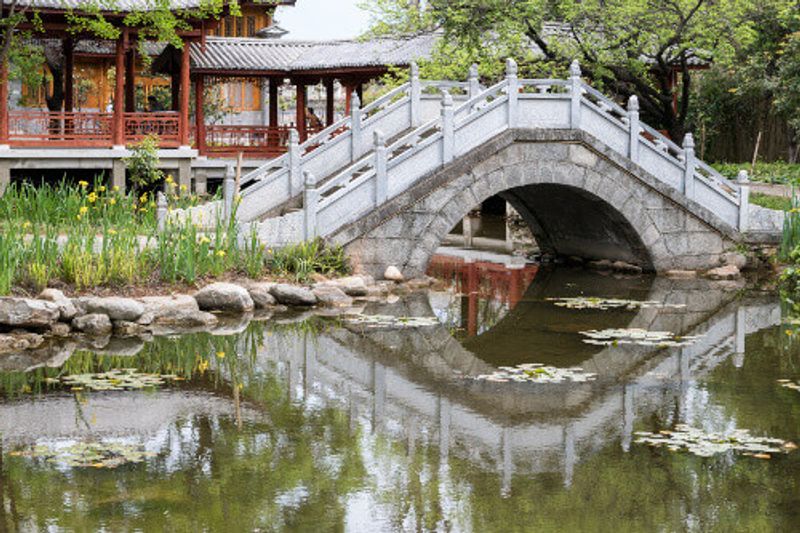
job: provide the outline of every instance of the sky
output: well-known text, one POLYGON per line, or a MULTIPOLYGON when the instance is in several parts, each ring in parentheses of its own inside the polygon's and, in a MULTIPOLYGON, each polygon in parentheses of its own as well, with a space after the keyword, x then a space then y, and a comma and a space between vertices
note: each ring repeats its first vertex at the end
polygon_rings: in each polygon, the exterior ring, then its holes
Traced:
POLYGON ((278 8, 275 17, 279 25, 290 32, 284 38, 288 39, 313 40, 345 39, 356 37, 369 28, 369 14, 357 7, 358 0, 296 0, 295 7, 283 6, 278 8))

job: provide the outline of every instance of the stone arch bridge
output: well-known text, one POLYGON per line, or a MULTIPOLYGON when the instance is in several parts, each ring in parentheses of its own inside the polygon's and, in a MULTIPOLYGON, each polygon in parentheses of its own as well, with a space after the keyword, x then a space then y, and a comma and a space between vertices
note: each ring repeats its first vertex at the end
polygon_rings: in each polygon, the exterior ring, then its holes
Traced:
POLYGON ((474 67, 467 82, 422 81, 413 65, 409 82, 363 108, 355 104, 351 115, 300 145, 293 134, 288 153, 243 177, 238 209, 232 209, 233 181, 227 180, 226 200, 195 209, 191 216, 213 218, 213 209, 237 216, 245 231, 256 230, 264 244, 278 246, 318 237, 343 245, 361 270, 379 275, 388 264, 397 265, 407 277, 422 274, 442 239, 475 205, 496 194, 514 206, 530 226, 541 248, 554 254, 629 261, 649 270, 704 269, 719 266, 721 254, 737 245, 776 242, 782 229, 782 214, 750 204, 746 173, 732 182, 695 157, 693 137, 688 133, 680 146, 639 120, 638 102, 633 96, 625 109, 582 81, 578 64, 573 63, 569 80, 518 80, 515 62, 508 60, 505 79, 490 88, 481 87, 474 67))

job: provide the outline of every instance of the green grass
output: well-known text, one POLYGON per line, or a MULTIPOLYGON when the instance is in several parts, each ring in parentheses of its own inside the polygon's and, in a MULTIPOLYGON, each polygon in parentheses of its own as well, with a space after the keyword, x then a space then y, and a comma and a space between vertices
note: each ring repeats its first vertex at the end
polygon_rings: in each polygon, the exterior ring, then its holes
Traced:
MULTIPOLYGON (((240 246, 237 223, 217 220, 213 229, 204 231, 191 222, 169 221, 161 232, 157 230, 154 201, 152 194, 132 195, 110 191, 100 183, 73 185, 60 184, 53 187, 11 186, 0 200, 0 295, 9 294, 15 286, 35 291, 57 282, 82 290, 98 287, 119 287, 157 283, 180 283, 194 285, 203 279, 235 274, 257 279, 271 273, 281 276, 290 275, 303 282, 314 272, 329 274, 348 272, 348 262, 341 248, 328 248, 319 240, 274 251, 266 251, 253 231, 240 246)), ((197 201, 170 195, 171 206, 185 206, 197 201)))
POLYGON ((760 193, 752 193, 750 196, 751 203, 767 208, 775 210, 788 211, 792 208, 792 201, 790 197, 777 196, 760 193))
POLYGON ((740 170, 746 170, 750 175, 750 179, 755 182, 779 184, 796 184, 800 183, 800 164, 794 164, 782 162, 764 163, 760 162, 756 164, 754 172, 751 173, 751 164, 747 163, 720 163, 711 165, 717 170, 726 177, 730 179, 735 180, 740 170))

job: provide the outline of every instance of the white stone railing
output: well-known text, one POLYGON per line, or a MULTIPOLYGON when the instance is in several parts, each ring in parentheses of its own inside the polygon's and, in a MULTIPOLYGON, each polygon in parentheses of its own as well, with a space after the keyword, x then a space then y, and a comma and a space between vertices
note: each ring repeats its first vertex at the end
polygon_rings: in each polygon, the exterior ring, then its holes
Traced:
MULTIPOLYGON (((574 62, 569 80, 518 80, 516 74, 516 64, 509 59, 505 80, 480 92, 476 72, 471 71, 468 83, 453 83, 448 86, 465 90, 469 98, 456 108, 448 90, 442 92, 439 116, 420 125, 387 146, 385 134, 376 128, 372 130, 373 144, 371 153, 351 163, 332 175, 325 172, 338 166, 328 163, 319 175, 308 165, 302 166, 304 189, 302 224, 290 224, 295 241, 330 235, 345 225, 358 219, 415 184, 422 177, 486 142, 508 128, 543 128, 578 129, 587 132, 661 181, 704 207, 732 227, 745 232, 748 228, 748 189, 745 175, 736 183, 729 181, 712 168, 695 157, 693 137, 687 134, 681 147, 656 130, 640 122, 637 97, 631 97, 625 109, 581 81, 579 66, 574 62)), ((427 85, 411 83, 409 105, 412 110, 419 95, 418 88, 427 85)), ((318 156, 325 160, 327 150, 318 150, 318 156)))

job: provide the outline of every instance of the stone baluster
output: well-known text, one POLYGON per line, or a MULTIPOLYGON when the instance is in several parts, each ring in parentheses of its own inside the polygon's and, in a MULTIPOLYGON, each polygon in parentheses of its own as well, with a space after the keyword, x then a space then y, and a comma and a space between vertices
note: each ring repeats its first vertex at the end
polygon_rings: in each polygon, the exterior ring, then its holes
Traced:
POLYGON ((684 164, 684 169, 683 192, 688 198, 693 199, 694 197, 694 175, 696 170, 695 145, 693 137, 691 133, 687 133, 684 138, 683 142, 684 164))
POLYGON ((570 66, 570 76, 569 80, 570 86, 571 103, 570 110, 570 127, 574 129, 580 129, 581 113, 582 88, 583 84, 581 78, 581 71, 579 63, 577 60, 573 60, 570 66))
POLYGON ((517 126, 518 107, 519 90, 518 71, 517 63, 511 58, 506 59, 506 72, 508 103, 508 124, 509 128, 513 128, 517 126))
POLYGON ((351 162, 355 162, 362 154, 362 140, 361 103, 358 94, 354 91, 351 101, 351 162))
POLYGON ((453 98, 447 90, 443 90, 441 107, 442 127, 443 142, 442 155, 442 163, 446 164, 453 160, 454 156, 455 144, 454 115, 453 98))
POLYGON ((469 70, 468 77, 468 98, 471 99, 477 96, 480 92, 480 87, 478 65, 476 64, 472 64, 469 70))
POLYGON ((319 192, 316 186, 316 180, 311 172, 305 170, 304 176, 303 211, 304 215, 303 226, 303 230, 304 240, 308 241, 316 238, 318 234, 317 231, 317 214, 319 198, 319 192))
POLYGON ((632 162, 638 162, 639 148, 639 143, 641 131, 639 112, 639 103, 636 95, 632 95, 628 100, 627 108, 628 112, 629 142, 629 157, 632 162))
POLYGON ((413 61, 410 66, 410 123, 412 128, 415 128, 421 125, 421 86, 419 74, 419 66, 413 61))
POLYGON ((160 191, 157 193, 156 208, 157 227, 159 231, 163 231, 165 229, 168 210, 166 195, 160 191))
POLYGON ((375 165, 376 178, 375 201, 375 207, 379 206, 387 200, 388 196, 387 150, 385 137, 381 132, 376 130, 374 133, 374 143, 375 165))
POLYGON ((299 134, 297 130, 293 128, 289 130, 288 147, 287 145, 289 172, 288 189, 288 194, 290 198, 294 196, 295 192, 299 190, 302 184, 302 175, 301 171, 302 161, 302 155, 299 140, 299 134))
POLYGON ((738 221, 739 225, 739 232, 747 232, 749 228, 749 201, 750 189, 749 182, 750 182, 748 174, 746 170, 742 170, 738 173, 737 182, 739 186, 739 217, 738 221))

